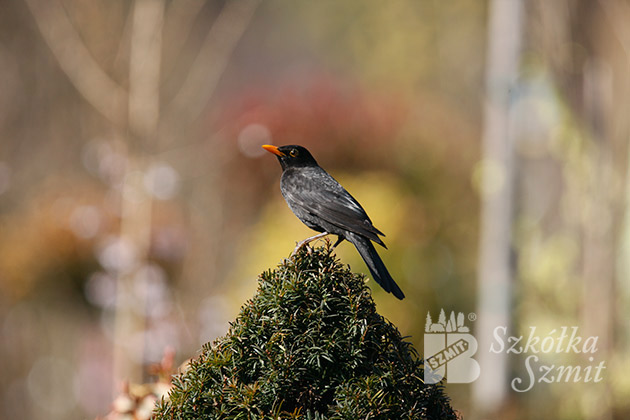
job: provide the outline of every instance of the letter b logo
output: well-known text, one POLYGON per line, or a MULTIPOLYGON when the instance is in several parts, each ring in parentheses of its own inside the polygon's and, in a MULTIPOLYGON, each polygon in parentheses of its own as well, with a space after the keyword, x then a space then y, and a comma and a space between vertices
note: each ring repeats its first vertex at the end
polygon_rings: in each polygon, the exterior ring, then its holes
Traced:
POLYGON ((430 314, 427 315, 427 321, 424 338, 424 381, 428 384, 435 384, 446 378, 449 383, 470 383, 477 379, 480 373, 480 365, 471 357, 476 353, 478 345, 476 339, 468 333, 469 329, 463 325, 463 313, 459 312, 457 319, 452 311, 448 322, 442 309, 437 323, 432 323, 430 314))

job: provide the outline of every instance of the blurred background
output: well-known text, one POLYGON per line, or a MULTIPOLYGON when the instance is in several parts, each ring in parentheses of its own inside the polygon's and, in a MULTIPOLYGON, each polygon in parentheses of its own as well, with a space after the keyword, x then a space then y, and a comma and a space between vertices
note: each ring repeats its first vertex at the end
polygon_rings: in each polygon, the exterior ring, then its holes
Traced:
MULTIPOLYGON (((586 366, 604 361, 603 382, 538 384, 524 394, 510 389, 511 378, 526 375, 522 355, 478 355, 483 374, 475 384, 447 384, 453 405, 465 418, 618 419, 630 417, 630 216, 629 141, 630 127, 630 3, 625 0, 399 0, 388 2, 358 0, 305 2, 241 0, 0 0, 0 415, 0 419, 89 419, 109 412, 125 381, 138 384, 152 380, 150 366, 174 351, 176 364, 196 355, 202 345, 225 333, 243 303, 255 293, 257 275, 287 257, 297 241, 312 233, 291 214, 279 192, 280 166, 260 145, 302 144, 364 205, 376 226, 388 235, 382 257, 408 298, 401 303, 370 282, 379 312, 393 322, 421 353, 427 310, 436 318, 441 308, 474 315, 470 327, 484 349, 495 325, 507 325, 511 336, 525 334, 535 325, 542 336, 562 326, 579 326, 580 336, 598 336, 598 353, 540 355, 547 364, 586 366)), ((368 271, 351 244, 338 247, 338 256, 356 271, 368 271)))

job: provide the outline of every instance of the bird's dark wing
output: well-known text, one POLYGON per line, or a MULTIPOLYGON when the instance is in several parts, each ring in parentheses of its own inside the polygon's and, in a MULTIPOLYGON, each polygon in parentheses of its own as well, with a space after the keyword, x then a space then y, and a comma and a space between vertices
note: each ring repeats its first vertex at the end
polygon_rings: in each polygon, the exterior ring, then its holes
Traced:
POLYGON ((384 236, 384 234, 374 227, 366 212, 356 200, 331 176, 320 167, 311 168, 287 169, 283 175, 281 183, 282 193, 291 206, 295 206, 340 228, 363 236, 384 246, 378 235, 384 236))

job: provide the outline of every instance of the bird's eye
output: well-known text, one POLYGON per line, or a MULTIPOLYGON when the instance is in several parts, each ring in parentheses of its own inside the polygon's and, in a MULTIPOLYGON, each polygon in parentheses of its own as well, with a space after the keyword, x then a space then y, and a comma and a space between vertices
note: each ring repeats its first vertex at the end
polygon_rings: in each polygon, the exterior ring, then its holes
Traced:
POLYGON ((291 149, 291 151, 289 153, 290 156, 293 157, 297 157, 299 153, 297 149, 291 149))

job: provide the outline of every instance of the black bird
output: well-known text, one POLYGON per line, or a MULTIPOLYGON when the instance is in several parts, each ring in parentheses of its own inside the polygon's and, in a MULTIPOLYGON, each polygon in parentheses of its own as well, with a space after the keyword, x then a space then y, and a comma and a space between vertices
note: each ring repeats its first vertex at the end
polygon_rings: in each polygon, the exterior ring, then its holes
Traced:
POLYGON ((262 145, 264 149, 276 155, 283 170, 280 183, 282 195, 293 213, 308 227, 321 233, 298 243, 294 252, 307 243, 330 234, 338 235, 338 239, 333 248, 345 239, 354 245, 365 262, 374 279, 385 291, 390 292, 399 299, 403 299, 404 295, 389 273, 373 245, 373 241, 386 248, 380 236, 386 236, 374 226, 363 208, 335 179, 319 166, 311 154, 306 148, 296 145, 289 145, 278 147, 270 145, 262 145))

